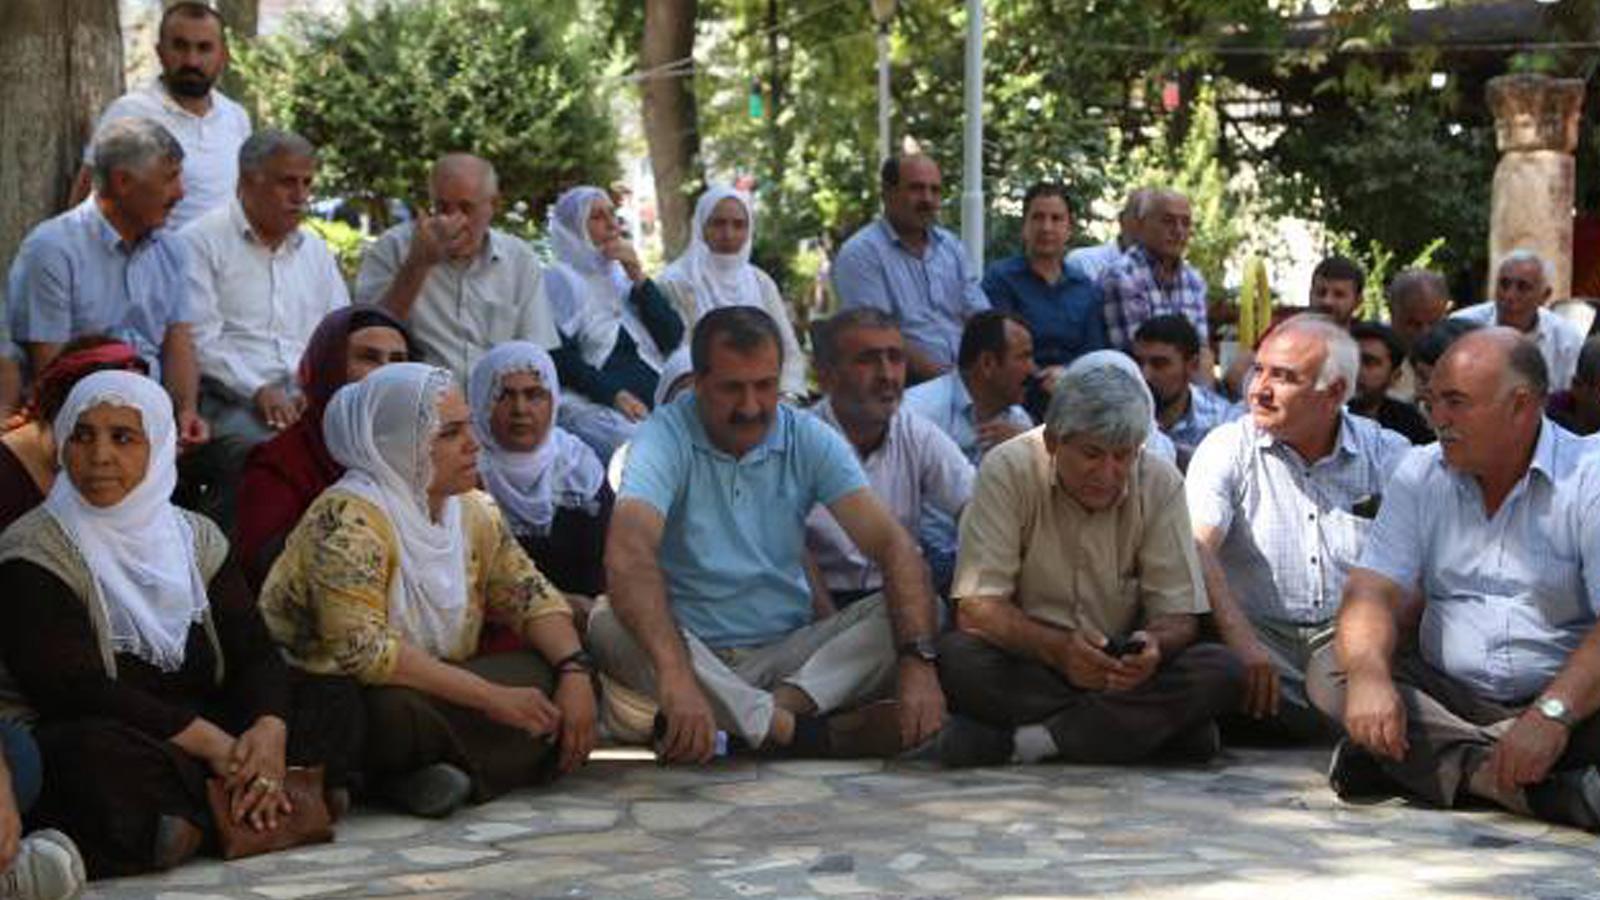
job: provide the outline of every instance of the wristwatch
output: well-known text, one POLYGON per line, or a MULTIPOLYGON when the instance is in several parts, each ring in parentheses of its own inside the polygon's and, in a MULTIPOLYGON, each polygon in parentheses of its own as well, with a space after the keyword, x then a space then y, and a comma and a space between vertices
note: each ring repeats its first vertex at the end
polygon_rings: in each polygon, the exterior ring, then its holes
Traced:
POLYGON ((925 663, 935 664, 939 657, 936 640, 932 637, 927 635, 907 640, 897 646, 897 656, 902 658, 907 657, 913 657, 925 663))
POLYGON ((1537 701, 1535 705, 1537 711, 1546 718, 1571 728, 1573 723, 1571 710, 1565 701, 1557 697, 1551 696, 1544 696, 1537 701))

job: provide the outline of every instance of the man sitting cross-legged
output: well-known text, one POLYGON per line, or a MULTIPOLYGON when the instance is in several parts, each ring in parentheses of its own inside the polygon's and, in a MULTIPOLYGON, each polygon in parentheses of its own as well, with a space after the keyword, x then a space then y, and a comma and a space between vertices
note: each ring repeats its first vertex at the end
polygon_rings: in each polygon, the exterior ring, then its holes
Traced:
POLYGON ((840 434, 816 417, 778 404, 781 352, 780 334, 770 317, 754 307, 728 307, 708 312, 695 326, 691 350, 695 378, 693 391, 660 408, 642 425, 631 446, 608 536, 606 559, 610 602, 597 605, 588 625, 591 648, 608 677, 659 700, 657 751, 669 762, 705 762, 713 756, 718 728, 754 747, 797 755, 887 754, 922 741, 939 728, 945 707, 934 666, 934 609, 916 544, 871 491, 854 451, 840 434), (866 557, 883 572, 885 592, 815 623, 803 560, 805 516, 820 502, 866 557), (897 691, 899 706, 876 705, 859 716, 826 717, 897 691))
POLYGON ((1188 760, 1210 758, 1220 747, 1214 718, 1238 707, 1243 678, 1240 663, 1225 646, 1192 645, 1207 606, 1179 474, 1173 465, 1141 450, 1153 424, 1153 402, 1135 367, 1108 351, 1075 360, 1058 382, 1044 425, 991 451, 981 465, 974 496, 962 521, 954 594, 958 629, 941 639, 938 669, 955 714, 926 754, 950 765, 980 765, 1051 758, 1087 763, 1134 762, 1165 753, 1188 760))
POLYGON ((1346 583, 1333 654, 1319 653, 1308 674, 1308 687, 1316 706, 1343 722, 1349 738, 1336 749, 1329 779, 1340 796, 1372 793, 1388 780, 1443 808, 1474 797, 1544 819, 1600 831, 1600 690, 1600 628, 1596 627, 1596 599, 1600 592, 1600 470, 1577 439, 1542 415, 1549 376, 1537 345, 1509 328, 1492 327, 1461 337, 1441 359, 1431 378, 1431 411, 1440 442, 1411 450, 1389 480, 1386 498, 1358 563, 1346 583), (1421 598, 1416 644, 1401 640, 1417 620, 1404 612, 1413 593, 1421 598))

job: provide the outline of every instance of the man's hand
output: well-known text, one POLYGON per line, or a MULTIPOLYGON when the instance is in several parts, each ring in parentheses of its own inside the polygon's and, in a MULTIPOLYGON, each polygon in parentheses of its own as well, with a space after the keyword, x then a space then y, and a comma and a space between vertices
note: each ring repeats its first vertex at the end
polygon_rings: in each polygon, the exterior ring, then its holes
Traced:
POLYGON ((617 262, 622 266, 629 281, 637 283, 643 279, 643 270, 636 251, 633 246, 619 237, 601 248, 602 255, 617 262))
POLYGON ((451 247, 460 240, 467 226, 466 218, 459 214, 425 215, 419 218, 414 229, 409 250, 409 260, 418 265, 430 267, 440 264, 449 258, 451 247))
POLYGON ((631 393, 625 390, 619 390, 615 396, 613 406, 627 418, 631 421, 638 422, 649 416, 650 410, 646 405, 631 393))
POLYGON ((903 659, 899 663, 897 692, 901 746, 904 750, 916 747, 940 730, 943 726, 946 709, 945 699, 934 666, 919 659, 903 659))
POLYGON ((1100 691, 1106 689, 1109 674, 1118 667, 1117 661, 1100 650, 1105 642, 1105 637, 1090 629, 1078 629, 1065 634, 1057 643, 1058 651, 1051 654, 1050 663, 1072 685, 1082 690, 1100 691))
POLYGON ((1347 681, 1344 715, 1344 725, 1352 741, 1378 756, 1397 761, 1401 761, 1409 750, 1406 734, 1406 712, 1392 679, 1387 673, 1373 674, 1351 673, 1347 681))
POLYGON ((208 442, 210 438, 210 430, 209 425, 194 409, 178 411, 176 419, 180 452, 202 445, 208 442))
POLYGON ((1106 674, 1106 690, 1110 692, 1123 692, 1131 690, 1146 682, 1157 671, 1161 658, 1160 645, 1152 636, 1143 631, 1136 631, 1130 637, 1143 641, 1144 647, 1138 654, 1116 658, 1114 667, 1106 674))
POLYGON ((1518 718, 1507 733, 1496 742, 1487 762, 1500 790, 1509 794, 1523 787, 1543 781, 1564 751, 1570 738, 1570 732, 1566 726, 1530 709, 1518 718))
POLYGON ((985 449, 989 449, 1012 438, 1024 433, 1029 429, 1004 420, 996 419, 979 425, 977 429, 977 435, 980 446, 985 449))
POLYGON ((505 725, 522 730, 535 737, 553 733, 561 724, 561 712, 539 689, 532 687, 509 687, 491 683, 481 710, 492 719, 505 725))
POLYGON ((559 770, 565 774, 575 770, 585 762, 596 743, 596 711, 594 687, 591 677, 581 672, 559 674, 554 695, 555 704, 560 711, 561 721, 559 744, 559 770))
POLYGON ((1 788, 0 799, 0 876, 9 871, 19 851, 22 834, 22 825, 18 811, 8 783, 1 788))
POLYGON ((1048 396, 1053 396, 1056 383, 1066 370, 1065 366, 1051 365, 1037 371, 1036 376, 1040 389, 1048 396))
POLYGON ((253 397, 258 415, 267 426, 278 432, 294 424, 304 410, 305 400, 303 395, 296 395, 292 399, 281 385, 269 384, 260 388, 253 397))
POLYGON ((1277 716, 1280 700, 1280 689, 1279 674, 1270 654, 1260 641, 1252 636, 1232 648, 1244 663, 1246 677, 1242 711, 1257 720, 1277 716))
POLYGON ((660 679, 659 702, 660 710, 665 719, 666 731, 657 742, 656 750, 664 762, 703 764, 711 760, 715 752, 715 719, 709 704, 691 673, 660 679))

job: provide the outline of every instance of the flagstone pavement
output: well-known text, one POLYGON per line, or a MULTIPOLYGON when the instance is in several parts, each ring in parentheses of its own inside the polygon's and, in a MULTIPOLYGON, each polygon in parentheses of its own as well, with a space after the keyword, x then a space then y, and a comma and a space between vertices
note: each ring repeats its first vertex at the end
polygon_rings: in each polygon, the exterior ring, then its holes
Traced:
POLYGON ((579 774, 544 790, 524 790, 442 821, 425 821, 373 810, 357 810, 341 825, 336 843, 238 862, 198 861, 165 875, 96 883, 90 897, 177 900, 428 896, 440 898, 862 898, 1036 898, 1105 895, 1151 898, 1489 897, 1600 898, 1600 838, 1488 811, 1439 813, 1392 800, 1365 806, 1343 805, 1328 789, 1322 773, 1326 750, 1230 750, 1224 763, 1205 768, 1110 768, 1050 765, 953 771, 874 761, 763 762, 727 759, 700 771, 657 767, 644 752, 608 751, 579 774))

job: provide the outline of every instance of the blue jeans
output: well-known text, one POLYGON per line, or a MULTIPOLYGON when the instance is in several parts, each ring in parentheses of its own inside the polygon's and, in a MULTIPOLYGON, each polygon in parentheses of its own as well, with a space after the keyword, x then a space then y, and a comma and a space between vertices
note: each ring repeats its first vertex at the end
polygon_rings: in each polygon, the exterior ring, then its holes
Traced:
POLYGON ((28 729, 22 723, 10 721, 0 721, 0 744, 3 748, 5 763, 10 772, 12 792, 20 814, 26 812, 38 798, 42 785, 42 763, 38 748, 28 729))

